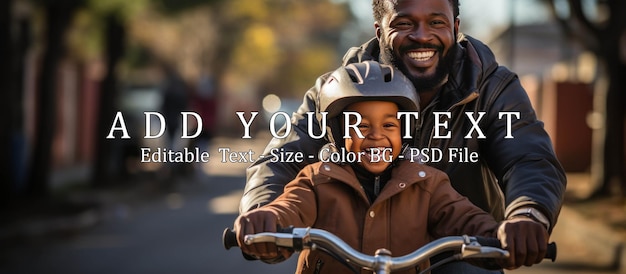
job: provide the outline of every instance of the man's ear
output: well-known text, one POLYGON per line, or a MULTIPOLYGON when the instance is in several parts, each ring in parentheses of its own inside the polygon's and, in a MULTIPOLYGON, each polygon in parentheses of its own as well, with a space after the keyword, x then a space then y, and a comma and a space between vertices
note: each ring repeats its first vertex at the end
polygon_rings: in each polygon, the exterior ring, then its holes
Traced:
POLYGON ((455 38, 458 37, 460 24, 460 20, 457 16, 457 18, 455 18, 454 23, 454 32, 455 38))

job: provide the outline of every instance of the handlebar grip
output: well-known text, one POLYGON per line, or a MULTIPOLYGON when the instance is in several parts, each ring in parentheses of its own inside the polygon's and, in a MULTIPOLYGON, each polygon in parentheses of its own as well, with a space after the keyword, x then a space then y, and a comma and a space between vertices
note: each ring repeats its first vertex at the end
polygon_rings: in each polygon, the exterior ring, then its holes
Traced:
POLYGON ((224 233, 223 231, 222 239, 223 245, 226 250, 228 250, 233 247, 238 247, 238 244, 235 231, 229 228, 225 228, 224 233))
MULTIPOLYGON (((478 236, 474 238, 476 238, 477 242, 483 246, 487 246, 499 248, 502 248, 500 240, 496 238, 484 237, 478 237, 478 236)), ((544 257, 546 259, 550 259, 553 263, 556 259, 557 255, 557 246, 555 242, 548 243, 548 244, 546 253, 544 257)))
POLYGON ((498 238, 486 237, 476 236, 476 241, 482 246, 487 246, 491 247, 502 248, 500 240, 498 238))
MULTIPOLYGON (((225 249, 228 250, 233 247, 239 247, 236 236, 236 232, 232 229, 228 228, 225 228, 225 229, 222 236, 222 241, 225 249)), ((258 259, 242 252, 242 255, 245 259, 251 261, 256 260, 258 259)))
POLYGON ((552 243, 548 243, 546 254, 544 258, 549 259, 553 262, 556 260, 557 254, 557 246, 555 242, 550 242, 552 243))

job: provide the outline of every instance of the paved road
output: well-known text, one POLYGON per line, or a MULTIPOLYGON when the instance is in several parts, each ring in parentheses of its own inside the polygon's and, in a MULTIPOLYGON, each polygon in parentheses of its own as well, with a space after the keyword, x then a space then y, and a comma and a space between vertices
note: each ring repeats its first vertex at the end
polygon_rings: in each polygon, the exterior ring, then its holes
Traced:
MULTIPOLYGON (((230 227, 236 215, 239 198, 245 182, 242 174, 245 164, 226 166, 215 165, 206 167, 211 176, 180 184, 178 188, 168 193, 153 194, 149 196, 139 195, 136 201, 131 197, 107 206, 102 214, 104 221, 80 233, 57 238, 52 238, 25 243, 0 253, 0 273, 20 274, 57 273, 106 274, 179 273, 293 273, 295 260, 275 265, 244 261, 237 249, 226 251, 221 246, 221 233, 225 227, 230 227)), ((559 256, 566 264, 543 263, 539 266, 506 272, 507 274, 542 273, 559 274, 563 273, 586 274, 617 273, 609 271, 602 271, 601 267, 606 264, 592 254, 577 254, 576 240, 571 238, 563 231, 570 230, 578 223, 571 223, 567 210, 560 224, 563 228, 555 232, 559 247, 559 256), (590 264, 597 264, 600 268, 590 268, 590 264), (587 258, 590 262, 579 258, 587 258)), ((609 247, 605 245, 593 250, 603 250, 609 247)))
POLYGON ((86 274, 109 273, 125 274, 150 273, 289 273, 294 267, 288 263, 279 265, 267 265, 262 263, 244 261, 237 250, 225 251, 221 245, 221 233, 225 227, 231 226, 235 216, 232 209, 227 208, 230 202, 233 207, 234 200, 243 185, 243 178, 231 177, 213 177, 210 182, 183 187, 180 191, 164 195, 131 207, 119 205, 110 209, 112 217, 101 224, 77 235, 21 245, 0 256, 0 273, 82 273, 86 274))
MULTIPOLYGON (((154 197, 150 200, 128 207, 121 205, 110 209, 113 216, 93 228, 73 236, 37 243, 26 244, 15 248, 8 254, 2 254, 4 266, 0 266, 0 273, 82 273, 86 274, 113 273, 121 274, 160 273, 292 273, 294 266, 294 260, 279 265, 271 265, 243 260, 236 248, 226 252, 221 245, 221 233, 225 227, 231 226, 243 182, 243 177, 211 177, 208 182, 183 185, 177 192, 154 197)), ((510 273, 572 273, 585 274, 612 273, 598 271, 533 267, 519 270, 510 273)))

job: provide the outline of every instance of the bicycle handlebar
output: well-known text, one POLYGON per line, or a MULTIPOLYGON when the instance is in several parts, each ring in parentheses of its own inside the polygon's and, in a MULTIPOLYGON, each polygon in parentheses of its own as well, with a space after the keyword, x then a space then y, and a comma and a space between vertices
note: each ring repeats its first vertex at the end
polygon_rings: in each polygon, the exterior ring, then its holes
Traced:
MULTIPOLYGON (((493 238, 477 236, 475 237, 478 243, 483 246, 488 246, 502 249, 500 240, 496 238, 493 238)), ((544 257, 546 259, 550 259, 553 263, 556 259, 557 255, 557 247, 555 242, 550 242, 552 243, 548 243, 546 253, 544 257)))
MULTIPOLYGON (((292 248, 296 251, 309 248, 314 249, 321 246, 335 253, 340 257, 362 267, 373 269, 385 264, 392 270, 399 270, 411 267, 440 253, 448 251, 460 251, 461 259, 476 258, 505 258, 509 256, 508 251, 501 249, 500 241, 494 238, 459 236, 452 236, 441 238, 429 243, 409 254, 398 257, 392 257, 389 251, 380 248, 374 256, 364 254, 354 249, 332 233, 320 229, 304 228, 288 228, 275 233, 267 232, 244 236, 245 245, 264 242, 272 242, 281 247, 292 248)), ((238 245, 235 232, 228 228, 223 232, 223 243, 226 250, 238 245)), ((556 243, 549 243, 545 258, 555 261, 556 257, 556 243)))

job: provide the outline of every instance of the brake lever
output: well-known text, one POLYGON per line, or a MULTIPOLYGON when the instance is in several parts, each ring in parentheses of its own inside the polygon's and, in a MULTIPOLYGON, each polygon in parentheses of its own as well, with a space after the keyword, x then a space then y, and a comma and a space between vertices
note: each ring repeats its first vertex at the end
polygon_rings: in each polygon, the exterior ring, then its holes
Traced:
POLYGON ((300 251, 311 244, 310 235, 310 228, 304 229, 289 227, 291 228, 282 229, 281 233, 271 233, 267 232, 250 235, 246 235, 244 238, 244 243, 247 245, 263 242, 274 242, 277 246, 289 248, 295 251, 300 251))
POLYGON ((511 254, 507 251, 499 248, 487 246, 469 245, 464 245, 461 251, 461 255, 463 259, 484 258, 497 259, 501 259, 508 258, 511 254))

